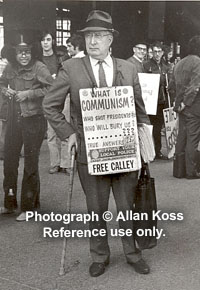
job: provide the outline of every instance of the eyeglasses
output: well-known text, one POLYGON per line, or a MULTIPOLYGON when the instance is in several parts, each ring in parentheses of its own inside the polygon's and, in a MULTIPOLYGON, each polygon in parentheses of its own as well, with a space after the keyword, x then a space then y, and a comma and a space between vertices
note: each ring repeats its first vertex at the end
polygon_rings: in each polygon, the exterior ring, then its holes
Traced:
POLYGON ((153 50, 153 53, 158 54, 160 54, 164 51, 160 50, 153 50))
POLYGON ((142 51, 146 52, 147 50, 148 49, 144 48, 136 46, 136 48, 140 50, 141 51, 142 51))
POLYGON ((101 41, 103 38, 104 37, 112 34, 108 33, 106 34, 102 34, 101 32, 87 32, 89 33, 85 33, 85 38, 90 39, 92 39, 94 37, 96 40, 101 41))

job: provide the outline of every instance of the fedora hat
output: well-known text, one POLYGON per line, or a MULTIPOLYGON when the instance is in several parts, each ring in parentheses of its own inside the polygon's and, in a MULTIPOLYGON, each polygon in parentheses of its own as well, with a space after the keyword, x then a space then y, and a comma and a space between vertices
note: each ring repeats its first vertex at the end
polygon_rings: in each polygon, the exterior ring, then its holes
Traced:
POLYGON ((120 33, 113 28, 112 19, 110 15, 106 12, 98 10, 94 10, 90 12, 86 21, 86 25, 83 29, 78 31, 78 32, 82 32, 97 31, 107 30, 111 32, 116 36, 120 35, 118 34, 120 33))

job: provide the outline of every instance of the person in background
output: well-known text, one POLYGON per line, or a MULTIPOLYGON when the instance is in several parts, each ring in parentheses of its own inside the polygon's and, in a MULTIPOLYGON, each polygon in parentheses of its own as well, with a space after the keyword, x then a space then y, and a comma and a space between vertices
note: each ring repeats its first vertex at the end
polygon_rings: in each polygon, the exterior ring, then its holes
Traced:
MULTIPOLYGON (((82 187, 86 197, 86 201, 89 214, 95 213, 100 217, 98 221, 90 221, 90 230, 95 229, 104 229, 107 234, 106 222, 102 219, 102 214, 108 210, 108 205, 111 188, 116 202, 118 212, 125 212, 132 209, 133 205, 136 188, 138 181, 138 171, 134 171, 116 174, 102 175, 89 175, 88 170, 85 142, 79 93, 79 90, 83 88, 104 87, 129 85, 133 87, 135 99, 137 122, 150 124, 149 119, 146 113, 143 102, 137 72, 133 65, 124 60, 116 58, 110 55, 110 48, 114 38, 119 33, 113 28, 111 16, 106 12, 98 10, 90 11, 87 19, 85 28, 81 30, 85 37, 87 54, 84 58, 73 58, 65 62, 56 79, 53 86, 49 91, 44 100, 43 104, 45 115, 62 140, 69 138, 69 153, 74 145, 77 151, 77 168, 82 187), (63 105, 65 101, 65 95, 70 92, 70 99, 72 110, 76 123, 73 125, 66 121, 60 109, 63 105)), ((93 261, 88 271, 93 278, 101 275, 105 272, 105 267, 109 264, 110 252, 107 235, 105 236, 90 237, 90 251, 93 261)), ((130 264, 135 271, 141 274, 149 274, 149 267, 143 259, 141 252, 136 246, 135 240, 134 236, 124 236, 122 239, 123 247, 127 262, 130 264)), ((120 228, 127 229, 129 228, 134 229, 134 223, 131 219, 124 221, 120 221, 120 228)))
POLYGON ((73 58, 80 58, 85 56, 85 52, 84 54, 85 48, 85 43, 84 39, 81 35, 75 34, 74 34, 69 38, 68 38, 66 42, 67 46, 68 54, 73 58))
POLYGON ((146 56, 147 59, 145 60, 149 60, 153 58, 153 50, 152 45, 151 43, 148 47, 147 58, 146 56))
POLYGON ((136 68, 138 73, 142 73, 144 72, 143 61, 145 60, 147 53, 147 44, 143 41, 139 41, 141 42, 137 42, 133 48, 134 55, 127 59, 127 61, 133 63, 136 68))
POLYGON ((172 60, 173 58, 173 51, 171 47, 167 45, 164 45, 163 48, 163 55, 161 61, 162 62, 168 67, 168 74, 170 80, 173 70, 174 64, 172 60))
POLYGON ((186 179, 200 179, 199 149, 198 147, 200 139, 200 36, 197 35, 190 39, 188 46, 188 55, 178 62, 174 67, 172 78, 169 84, 169 92, 174 96, 175 104, 174 109, 179 115, 179 128, 176 146, 175 151, 175 155, 185 154, 186 179))
MULTIPOLYGON (((0 160, 3 160, 4 158, 4 149, 5 137, 7 121, 8 113, 7 103, 5 100, 4 101, 2 96, 0 93, 0 120, 1 124, 0 137, 0 160)), ((0 75, 1 77, 4 70, 7 65, 8 61, 7 60, 6 52, 8 48, 5 46, 4 46, 1 51, 0 68, 0 75)))
POLYGON ((67 47, 63 45, 59 46, 56 46, 56 53, 58 60, 58 61, 60 68, 61 68, 64 61, 70 58, 69 53, 68 55, 67 47))
POLYGON ((38 165, 40 148, 44 138, 46 125, 46 121, 43 114, 42 102, 43 98, 53 81, 52 77, 45 65, 41 62, 37 60, 37 56, 34 44, 27 37, 26 41, 24 34, 16 35, 16 43, 15 48, 11 48, 7 57, 9 63, 4 70, 0 80, 0 86, 1 94, 8 104, 8 123, 5 137, 4 156, 4 175, 3 186, 5 194, 4 202, 4 206, 1 210, 2 213, 11 213, 15 211, 18 206, 17 201, 17 186, 19 159, 21 148, 24 143, 24 171, 21 190, 21 214, 15 219, 18 221, 26 221, 26 211, 33 211, 40 206, 40 182, 38 165))
MULTIPOLYGON (((85 56, 85 41, 82 35, 78 34, 74 34, 69 38, 68 38, 66 42, 67 46, 68 53, 71 57, 72 58, 81 58, 85 56)), ((73 124, 75 124, 77 120, 74 117, 74 115, 72 111, 74 107, 70 107, 70 97, 68 93, 66 100, 66 108, 71 108, 67 111, 70 112, 70 120, 73 124)), ((67 119, 68 120, 69 122, 69 119, 67 119)))
MULTIPOLYGON (((60 172, 69 175, 69 171, 68 170, 69 166, 68 149, 68 145, 67 140, 63 141, 61 141, 52 127, 48 121, 47 130, 47 142, 50 154, 50 166, 49 173, 52 174, 60 172)), ((45 63, 51 74, 54 79, 56 78, 59 69, 60 63, 59 65, 59 60, 56 54, 56 50, 55 41, 53 35, 54 34, 49 31, 43 31, 41 37, 41 44, 43 52, 43 62, 45 63)))
POLYGON ((158 113, 154 116, 155 115, 150 115, 150 119, 151 123, 153 126, 153 131, 154 143, 155 147, 156 159, 160 159, 167 160, 167 157, 164 156, 161 151, 162 146, 161 141, 161 131, 164 124, 163 111, 163 110, 167 104, 166 85, 166 75, 168 72, 168 67, 161 61, 163 54, 163 47, 161 43, 157 41, 152 45, 153 53, 153 58, 150 59, 143 63, 145 73, 149 73, 160 74, 160 81, 158 97, 157 112, 158 113))

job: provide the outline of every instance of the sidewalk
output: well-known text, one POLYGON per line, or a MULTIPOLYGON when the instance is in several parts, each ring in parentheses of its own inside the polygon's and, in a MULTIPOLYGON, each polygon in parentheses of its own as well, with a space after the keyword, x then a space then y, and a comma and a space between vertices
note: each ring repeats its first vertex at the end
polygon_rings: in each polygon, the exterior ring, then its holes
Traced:
MULTIPOLYGON (((67 247, 66 267, 67 273, 63 277, 58 276, 62 249, 62 238, 43 238, 43 228, 47 226, 58 230, 64 224, 57 222, 38 222, 32 221, 19 223, 15 221, 16 215, 0 215, 0 290, 134 290, 166 290, 170 289, 181 290, 198 290, 200 283, 200 255, 199 251, 200 239, 199 224, 200 220, 199 207, 200 209, 199 188, 200 184, 199 180, 176 179, 172 175, 172 161, 156 161, 151 164, 151 173, 155 179, 158 205, 158 209, 167 212, 183 213, 184 221, 159 221, 158 226, 164 229, 164 236, 159 240, 156 248, 144 251, 143 256, 151 268, 151 273, 147 276, 136 274, 126 262, 124 257, 120 238, 109 238, 111 253, 110 265, 106 269, 105 274, 97 278, 90 278, 88 271, 91 261, 89 253, 89 242, 87 238, 72 238, 68 240, 67 247)), ((47 146, 45 141, 42 147, 40 159, 41 191, 41 212, 66 213, 66 198, 68 182, 68 177, 62 174, 48 175, 49 159, 47 146)), ((84 195, 81 188, 77 174, 75 178, 72 205, 72 213, 86 213, 86 205, 84 195)), ((3 201, 2 182, 3 168, 1 160, 0 167, 1 172, 0 185, 0 205, 3 201)), ((113 197, 110 198, 109 210, 116 213, 113 197)), ((22 177, 23 158, 20 163, 19 185, 22 177)), ((116 227, 117 223, 113 221, 107 225, 110 229, 116 227)), ((78 224, 70 226, 73 228, 84 228, 78 224)))

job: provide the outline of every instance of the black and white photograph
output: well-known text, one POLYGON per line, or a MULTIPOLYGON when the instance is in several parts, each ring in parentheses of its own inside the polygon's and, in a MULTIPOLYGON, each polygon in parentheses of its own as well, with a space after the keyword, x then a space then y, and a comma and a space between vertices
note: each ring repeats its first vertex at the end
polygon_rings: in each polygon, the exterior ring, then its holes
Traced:
POLYGON ((200 1, 130 1, 6 0, 0 0, 0 290, 186 290, 200 290, 200 201, 199 197, 200 179, 200 1))

